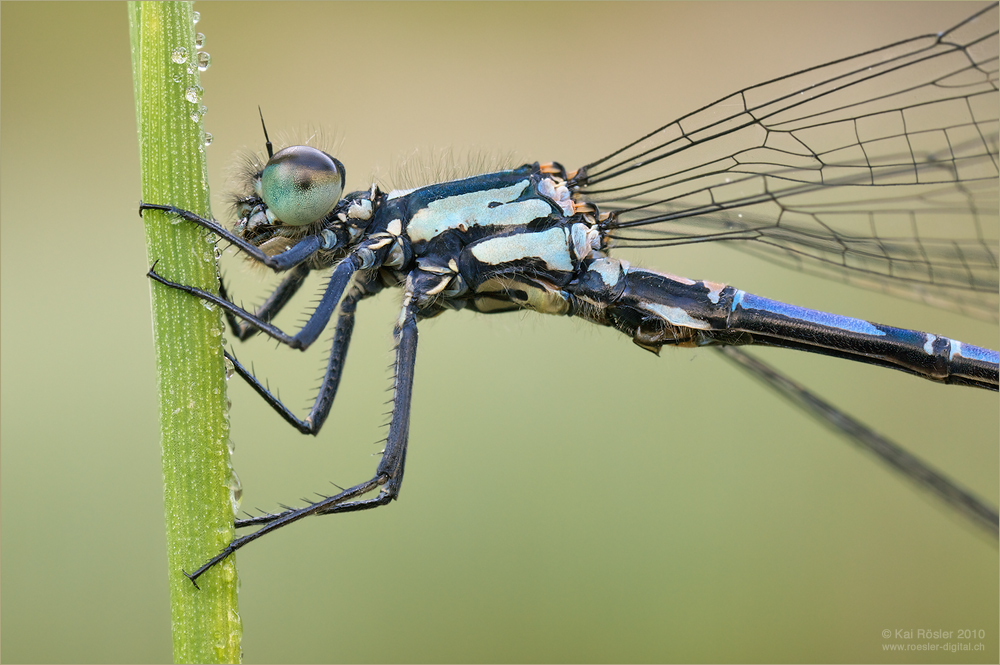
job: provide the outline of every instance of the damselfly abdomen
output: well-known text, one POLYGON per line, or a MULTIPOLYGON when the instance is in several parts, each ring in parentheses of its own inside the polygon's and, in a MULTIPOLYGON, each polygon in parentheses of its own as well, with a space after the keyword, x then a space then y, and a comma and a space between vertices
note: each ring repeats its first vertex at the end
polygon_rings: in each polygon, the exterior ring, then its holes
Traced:
MULTIPOLYGON (((936 381, 997 389, 997 353, 937 335, 896 329, 777 303, 728 286, 632 267, 610 255, 617 245, 657 246, 721 240, 772 256, 808 271, 833 272, 857 283, 900 291, 965 312, 996 313, 997 43, 995 7, 945 33, 915 39, 748 88, 655 131, 609 156, 570 171, 551 161, 405 191, 384 192, 375 187, 342 196, 345 171, 338 161, 316 149, 296 145, 273 155, 249 176, 248 189, 236 205, 239 219, 233 232, 168 206, 156 206, 210 229, 257 261, 288 275, 262 308, 252 315, 219 297, 151 276, 224 307, 240 338, 259 330, 296 349, 312 345, 336 312, 336 330, 327 373, 312 412, 300 420, 237 363, 237 370, 291 423, 305 433, 319 430, 329 412, 350 338, 356 304, 386 288, 403 287, 403 305, 397 323, 396 391, 385 454, 373 479, 306 508, 241 521, 239 525, 267 524, 262 530, 239 540, 195 575, 252 538, 307 515, 358 510, 388 503, 397 495, 405 460, 418 320, 458 308, 490 313, 524 309, 577 317, 619 329, 644 348, 759 344, 797 348, 893 367, 936 381), (300 331, 290 335, 268 323, 312 270, 333 269, 321 302, 300 331), (956 235, 943 236, 938 225, 945 214, 962 227, 956 235)), ((892 449, 883 456, 996 530, 996 512, 892 449)))

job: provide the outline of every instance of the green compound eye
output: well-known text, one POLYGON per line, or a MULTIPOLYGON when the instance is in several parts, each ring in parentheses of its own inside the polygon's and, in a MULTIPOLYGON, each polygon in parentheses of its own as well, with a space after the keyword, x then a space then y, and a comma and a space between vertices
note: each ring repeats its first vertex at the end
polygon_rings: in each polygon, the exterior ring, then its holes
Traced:
POLYGON ((284 224, 295 226, 307 225, 323 218, 332 210, 339 200, 342 192, 345 172, 341 163, 324 152, 308 146, 291 146, 276 153, 267 163, 261 177, 261 195, 269 210, 284 224))

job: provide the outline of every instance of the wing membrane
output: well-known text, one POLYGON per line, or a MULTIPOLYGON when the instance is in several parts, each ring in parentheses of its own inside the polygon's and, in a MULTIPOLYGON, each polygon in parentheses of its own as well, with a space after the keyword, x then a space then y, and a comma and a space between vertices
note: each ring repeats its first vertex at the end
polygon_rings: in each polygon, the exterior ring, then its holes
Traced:
POLYGON ((995 320, 998 306, 998 10, 993 4, 948 31, 906 40, 750 87, 692 113, 581 169, 570 179, 576 196, 616 213, 606 230, 615 245, 647 246, 723 240, 783 264, 995 320))

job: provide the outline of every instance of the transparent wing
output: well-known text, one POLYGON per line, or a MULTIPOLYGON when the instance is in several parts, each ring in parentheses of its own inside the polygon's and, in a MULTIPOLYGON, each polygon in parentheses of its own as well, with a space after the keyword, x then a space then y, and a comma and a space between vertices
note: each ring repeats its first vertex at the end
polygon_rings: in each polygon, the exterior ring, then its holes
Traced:
POLYGON ((603 211, 616 212, 605 231, 615 246, 657 246, 722 240, 777 262, 984 318, 997 318, 998 304, 998 59, 998 7, 993 4, 948 31, 907 40, 749 87, 668 124, 571 175, 575 199, 597 203, 603 211))

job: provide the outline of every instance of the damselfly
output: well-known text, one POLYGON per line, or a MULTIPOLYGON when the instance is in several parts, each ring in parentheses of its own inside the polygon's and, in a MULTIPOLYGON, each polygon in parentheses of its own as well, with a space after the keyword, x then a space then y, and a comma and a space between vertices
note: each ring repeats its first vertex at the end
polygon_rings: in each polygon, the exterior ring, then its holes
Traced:
MULTIPOLYGON (((261 331, 297 349, 311 344, 338 310, 328 373, 310 415, 300 420, 234 360, 235 369, 288 421, 304 432, 317 432, 329 412, 349 340, 356 303, 387 287, 402 286, 404 297, 397 328, 397 381, 387 446, 375 478, 305 508, 238 521, 238 526, 266 525, 238 540, 191 576, 195 577, 249 540, 308 515, 359 510, 389 503, 399 490, 405 458, 417 320, 461 308, 487 313, 524 309, 575 316, 620 329, 642 347, 761 344, 797 348, 889 366, 936 380, 997 389, 997 353, 932 336, 786 306, 711 282, 698 282, 632 267, 608 255, 615 246, 653 246, 723 241, 810 272, 832 273, 860 285, 890 290, 964 312, 997 316, 997 22, 995 5, 942 34, 919 37, 748 88, 659 129, 612 154, 569 172, 557 163, 537 164, 406 191, 382 192, 376 187, 342 196, 344 167, 326 153, 300 145, 280 151, 253 169, 238 205, 235 231, 169 206, 150 205, 206 227, 253 259, 288 275, 262 308, 253 315, 214 295, 149 275, 225 308, 239 338, 261 331), (312 271, 334 268, 323 298, 303 329, 291 336, 268 323, 312 271), (306 180, 306 197, 296 196, 306 180)), ((996 512, 891 448, 883 456, 996 530, 996 512)), ((818 412, 826 409, 764 368, 756 372, 818 412)), ((872 439, 869 431, 845 424, 843 414, 827 411, 831 420, 858 437, 872 439)), ((751 361, 730 346, 720 346, 741 361, 751 361)))

